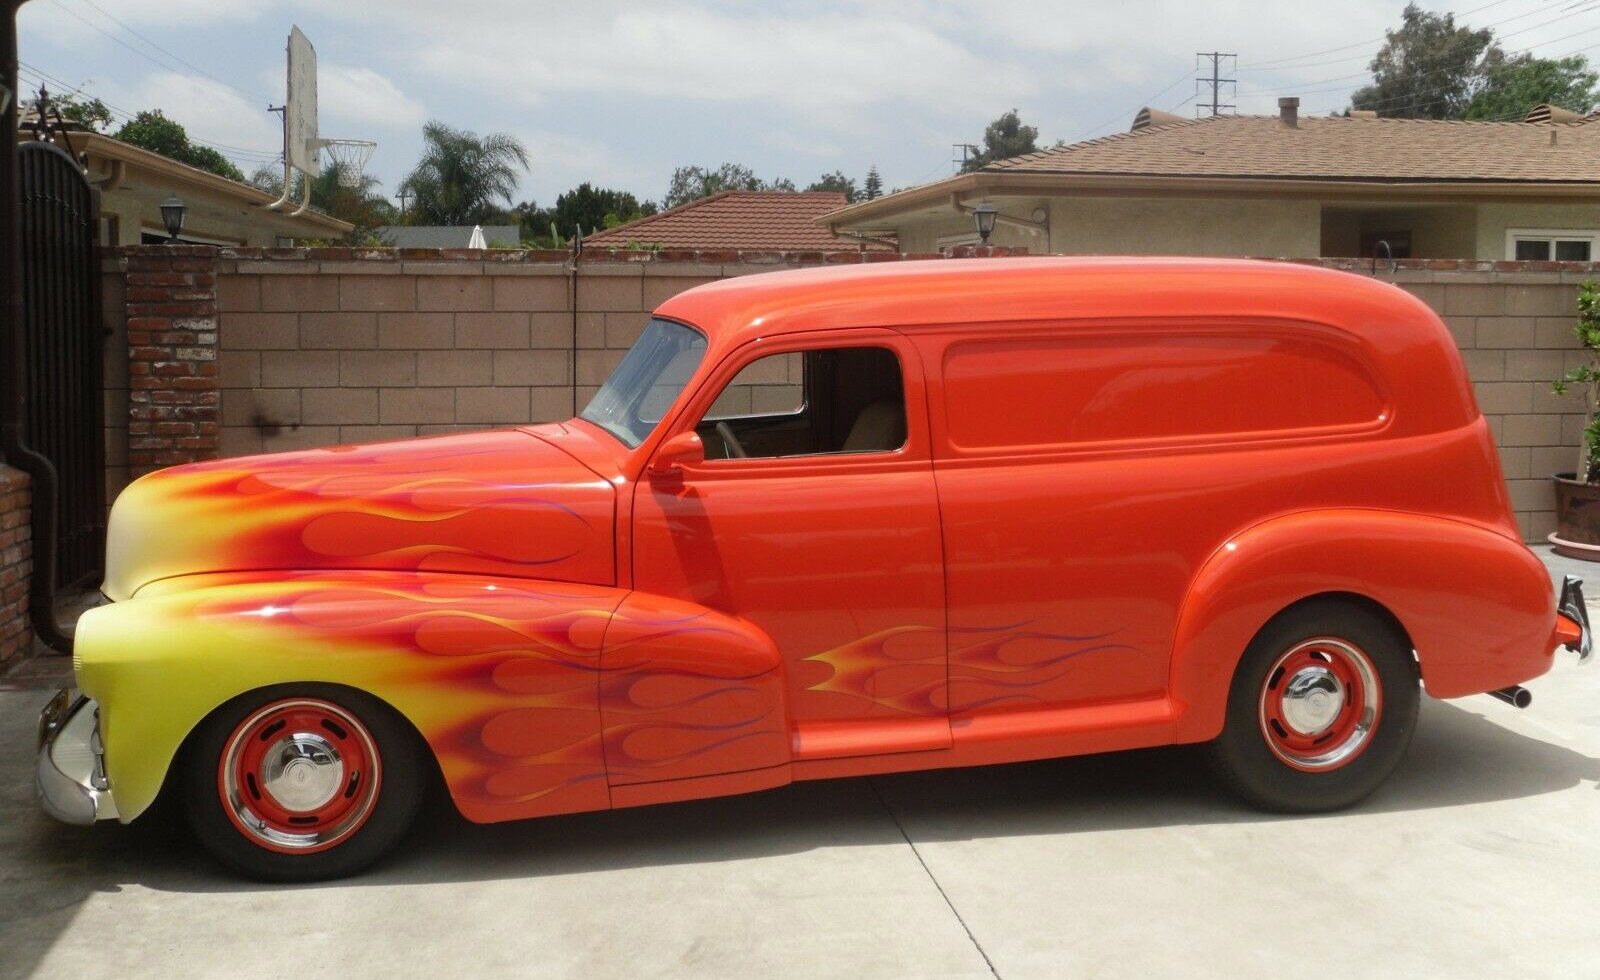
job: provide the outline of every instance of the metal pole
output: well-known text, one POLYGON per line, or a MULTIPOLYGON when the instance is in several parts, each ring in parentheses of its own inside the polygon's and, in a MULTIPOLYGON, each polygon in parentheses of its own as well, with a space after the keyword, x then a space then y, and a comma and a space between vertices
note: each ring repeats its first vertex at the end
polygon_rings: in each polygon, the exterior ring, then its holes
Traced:
POLYGON ((5 0, 0 10, 0 83, 13 93, 13 106, 0 114, 0 365, 0 460, 9 457, 20 442, 24 403, 23 339, 21 335, 19 285, 20 269, 17 242, 17 210, 20 193, 16 170, 17 120, 15 105, 20 103, 17 54, 16 13, 25 0, 5 0))
MULTIPOLYGON (((58 510, 57 473, 50 461, 26 445, 26 385, 28 357, 21 316, 21 262, 18 229, 20 194, 17 164, 17 114, 11 108, 0 114, 0 457, 32 477, 33 568, 30 592, 30 617, 37 637, 56 652, 71 653, 71 638, 61 630, 54 616, 58 510)), ((6 87, 16 92, 18 72, 16 14, 26 0, 4 0, 0 12, 0 74, 6 87)))

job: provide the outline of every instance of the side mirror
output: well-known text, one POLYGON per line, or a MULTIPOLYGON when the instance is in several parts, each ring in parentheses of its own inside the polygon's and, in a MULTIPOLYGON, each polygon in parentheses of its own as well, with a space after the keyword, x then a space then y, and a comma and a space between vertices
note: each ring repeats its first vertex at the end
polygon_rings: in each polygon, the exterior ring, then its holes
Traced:
POLYGON ((698 434, 692 431, 686 431, 669 438, 658 447, 649 467, 650 473, 654 476, 665 476, 681 472, 682 468, 686 465, 702 462, 705 458, 704 444, 698 434))

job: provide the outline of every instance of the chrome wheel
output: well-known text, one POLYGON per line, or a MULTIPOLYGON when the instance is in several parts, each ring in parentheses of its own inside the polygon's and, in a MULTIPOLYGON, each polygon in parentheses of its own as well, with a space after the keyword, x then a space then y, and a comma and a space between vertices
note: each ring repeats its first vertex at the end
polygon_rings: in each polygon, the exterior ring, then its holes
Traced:
POLYGON ((234 826, 263 848, 286 853, 307 853, 329 848, 356 831, 372 813, 381 782, 381 762, 372 734, 353 715, 333 703, 310 698, 274 702, 253 712, 234 731, 226 745, 218 770, 218 786, 225 812, 234 826))
POLYGON ((1375 668, 1365 653, 1349 642, 1331 637, 1319 637, 1302 641, 1283 653, 1268 671, 1259 696, 1259 717, 1261 734, 1278 760, 1303 771, 1325 771, 1342 767, 1357 757, 1369 744, 1381 712, 1381 686, 1375 668))

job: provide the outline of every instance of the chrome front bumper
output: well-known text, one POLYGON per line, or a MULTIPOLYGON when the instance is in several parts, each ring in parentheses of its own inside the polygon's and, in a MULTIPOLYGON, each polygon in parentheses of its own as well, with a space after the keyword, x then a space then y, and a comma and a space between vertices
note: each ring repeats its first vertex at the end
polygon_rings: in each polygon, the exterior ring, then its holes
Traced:
POLYGON ((1593 653, 1593 641, 1590 624, 1582 588, 1582 580, 1575 576, 1567 575, 1564 579, 1557 605, 1558 613, 1574 622, 1579 628, 1579 637, 1575 640, 1562 644, 1568 649, 1577 652, 1579 657, 1578 664, 1585 664, 1591 661, 1593 653))
POLYGON ((98 705, 92 700, 64 689, 56 694, 42 711, 39 720, 37 742, 36 789, 43 809, 53 817, 69 824, 88 825, 102 819, 115 819, 118 815, 105 773, 98 724, 98 705))

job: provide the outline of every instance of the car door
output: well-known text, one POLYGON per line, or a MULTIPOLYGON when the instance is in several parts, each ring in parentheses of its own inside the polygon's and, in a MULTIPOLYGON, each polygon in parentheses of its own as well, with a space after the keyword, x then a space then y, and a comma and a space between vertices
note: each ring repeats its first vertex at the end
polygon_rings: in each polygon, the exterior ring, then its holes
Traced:
MULTIPOLYGON (((916 352, 902 335, 886 330, 854 330, 762 339, 734 352, 709 376, 663 439, 697 430, 706 444, 706 456, 666 476, 646 474, 636 486, 633 511, 634 587, 640 592, 688 602, 753 625, 772 640, 779 654, 796 759, 946 749, 952 744, 948 725, 943 555, 928 436, 923 373, 916 352)), ((687 760, 667 773, 673 778, 705 774, 687 760)), ((643 778, 625 773, 612 783, 643 778)))

